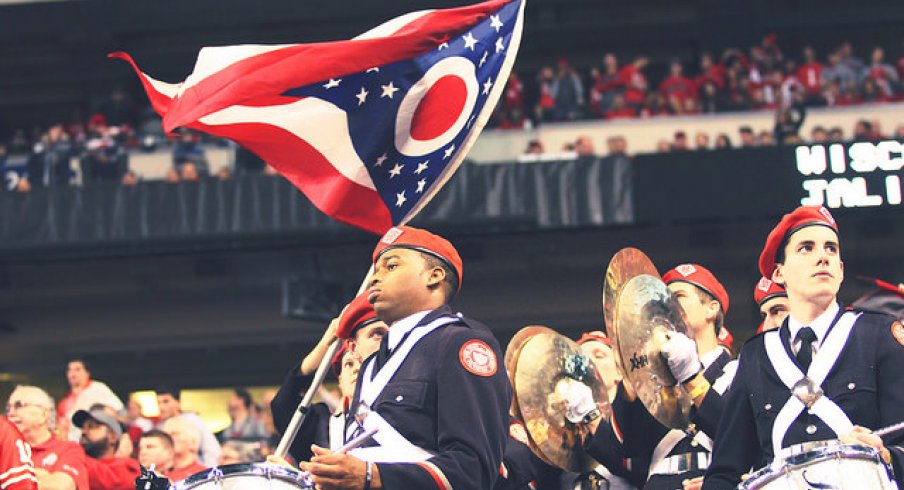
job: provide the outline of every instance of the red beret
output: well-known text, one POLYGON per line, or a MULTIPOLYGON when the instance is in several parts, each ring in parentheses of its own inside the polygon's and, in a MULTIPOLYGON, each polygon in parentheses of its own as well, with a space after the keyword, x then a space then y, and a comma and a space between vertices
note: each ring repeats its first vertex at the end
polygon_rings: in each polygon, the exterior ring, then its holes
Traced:
POLYGON ((771 278, 775 268, 776 257, 780 248, 791 235, 803 228, 810 226, 826 226, 838 233, 838 228, 834 219, 828 210, 821 206, 802 206, 785 215, 775 228, 769 234, 759 260, 759 268, 762 275, 767 278, 771 278))
POLYGON ((727 314, 729 307, 729 295, 722 285, 709 270, 698 264, 682 264, 664 274, 662 279, 667 285, 677 281, 690 283, 702 289, 712 295, 720 304, 723 314, 727 314))
POLYGON ((787 297, 787 293, 782 286, 764 277, 762 277, 755 287, 754 290, 754 299, 758 306, 762 306, 767 301, 776 297, 784 296, 787 297))
POLYGON ((592 331, 588 332, 584 332, 581 336, 576 343, 580 345, 586 342, 593 341, 598 341, 605 344, 610 347, 612 347, 612 340, 604 332, 600 331, 592 331))
POLYGON ((333 371, 336 376, 340 375, 342 367, 342 361, 344 356, 348 351, 348 342, 344 341, 343 340, 339 348, 338 348, 331 361, 331 366, 333 371))
POLYGON ((395 248, 407 248, 430 254, 438 258, 456 272, 458 281, 457 290, 461 288, 463 268, 462 260, 454 246, 446 239, 422 229, 405 226, 391 227, 377 245, 373 253, 373 262, 376 263, 380 256, 388 250, 395 248))
POLYGON ((880 290, 888 291, 899 295, 904 297, 904 283, 896 285, 880 279, 873 278, 862 276, 858 276, 858 279, 864 280, 871 283, 875 284, 880 290))
POLYGON ((378 320, 377 316, 372 306, 367 299, 367 292, 364 292, 353 299, 341 314, 336 334, 338 338, 346 339, 350 338, 356 329, 378 320))
POLYGON ((730 350, 732 347, 734 338, 728 329, 722 326, 717 337, 717 343, 724 346, 730 350))

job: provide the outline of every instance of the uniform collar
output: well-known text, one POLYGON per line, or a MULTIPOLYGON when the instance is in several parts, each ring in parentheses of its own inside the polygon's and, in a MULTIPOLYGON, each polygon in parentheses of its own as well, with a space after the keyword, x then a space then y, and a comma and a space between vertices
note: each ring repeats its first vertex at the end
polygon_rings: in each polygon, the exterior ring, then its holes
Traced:
POLYGON ((425 310, 413 314, 392 323, 389 328, 388 333, 388 347, 390 351, 394 350, 405 336, 409 332, 421 322, 432 310, 425 310))
POLYGON ((832 302, 829 308, 808 325, 804 325, 795 319, 791 313, 788 317, 788 324, 790 335, 790 340, 792 343, 796 342, 798 333, 803 327, 808 326, 812 328, 817 337, 817 345, 821 344, 839 311, 840 307, 837 302, 832 302))

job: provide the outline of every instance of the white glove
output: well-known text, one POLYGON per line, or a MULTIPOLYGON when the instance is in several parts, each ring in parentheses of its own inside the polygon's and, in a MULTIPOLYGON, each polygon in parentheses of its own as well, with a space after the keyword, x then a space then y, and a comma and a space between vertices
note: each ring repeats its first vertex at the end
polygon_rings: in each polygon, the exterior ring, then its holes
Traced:
POLYGON ((680 384, 688 381, 698 374, 701 366, 699 361, 695 342, 680 332, 674 332, 670 334, 670 339, 665 343, 661 349, 661 353, 666 360, 670 371, 674 377, 680 384))
POLYGON ((566 419, 570 422, 576 424, 587 422, 586 418, 590 415, 593 419, 592 413, 599 410, 593 398, 592 390, 585 384, 581 382, 575 381, 570 383, 565 394, 566 402, 566 419))

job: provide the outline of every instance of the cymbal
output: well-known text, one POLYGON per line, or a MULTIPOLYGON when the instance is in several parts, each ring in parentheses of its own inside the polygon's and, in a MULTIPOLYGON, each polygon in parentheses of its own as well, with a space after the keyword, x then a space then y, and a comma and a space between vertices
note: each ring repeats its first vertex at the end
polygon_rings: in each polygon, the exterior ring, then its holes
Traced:
POLYGON ((618 296, 626 283, 632 278, 642 274, 659 277, 658 271, 648 257, 641 250, 631 247, 626 247, 617 252, 610 261, 604 278, 602 302, 604 318, 608 336, 617 338, 617 325, 615 319, 615 310, 618 296))
POLYGON ((590 388, 603 419, 607 420, 611 412, 605 387, 592 361, 583 355, 578 345, 571 340, 555 332, 544 332, 532 336, 525 341, 515 361, 514 387, 531 448, 540 458, 552 465, 568 471, 583 473, 591 470, 599 464, 583 451, 583 436, 587 430, 586 425, 574 425, 565 418, 566 410, 565 396, 571 383, 584 383, 590 388))
POLYGON ((515 391, 516 380, 514 375, 515 369, 514 365, 517 359, 523 344, 531 337, 539 333, 555 333, 555 331, 547 327, 539 325, 529 325, 516 332, 508 344, 504 356, 504 364, 513 389, 512 403, 510 413, 515 417, 520 419, 520 410, 518 406, 517 394, 515 391))
POLYGON ((620 355, 625 362, 623 366, 625 379, 629 382, 651 415, 667 427, 684 430, 690 425, 689 414, 692 401, 684 388, 677 385, 661 352, 661 348, 668 340, 668 335, 674 331, 687 334, 688 330, 683 317, 683 311, 666 286, 658 277, 643 274, 628 280, 619 296, 616 310, 620 355))

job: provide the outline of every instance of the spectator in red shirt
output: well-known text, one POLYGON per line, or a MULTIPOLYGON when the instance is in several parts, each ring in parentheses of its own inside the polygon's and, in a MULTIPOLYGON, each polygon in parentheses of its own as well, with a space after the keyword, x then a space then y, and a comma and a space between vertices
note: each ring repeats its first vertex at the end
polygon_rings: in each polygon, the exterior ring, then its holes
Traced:
POLYGON ((700 74, 694 79, 699 93, 700 88, 706 83, 709 82, 714 83, 717 89, 723 89, 725 80, 724 69, 721 65, 714 63, 711 53, 705 52, 701 55, 700 62, 700 74))
POLYGON ((896 62, 896 67, 898 75, 899 80, 904 79, 904 42, 902 42, 902 47, 901 54, 898 58, 896 62))
POLYGON ((134 490, 134 480, 140 475, 140 469, 138 463, 135 459, 114 457, 122 434, 122 428, 119 422, 101 406, 94 406, 90 411, 80 410, 75 413, 72 418, 73 425, 81 429, 82 433, 80 442, 88 457, 85 459, 91 490, 134 490))
POLYGON ((618 94, 622 93, 625 82, 619 73, 617 57, 612 53, 605 53, 603 60, 603 67, 602 71, 594 68, 591 73, 593 81, 589 96, 591 112, 597 117, 602 117, 611 106, 613 97, 618 94))
POLYGON ((540 69, 537 78, 539 89, 539 98, 535 110, 535 115, 538 122, 552 121, 555 117, 554 111, 556 106, 556 101, 553 93, 552 86, 555 79, 555 74, 551 66, 545 66, 540 69))
POLYGON ((871 54, 871 63, 862 76, 861 83, 871 80, 875 83, 881 95, 881 101, 886 101, 893 97, 896 89, 899 83, 899 79, 895 68, 885 62, 884 57, 884 49, 881 47, 875 47, 871 54))
POLYGON ((624 99, 626 103, 636 109, 641 108, 645 101, 649 84, 644 71, 649 63, 648 57, 639 57, 630 64, 622 68, 619 72, 622 83, 625 87, 624 94, 624 99))
POLYGON ((524 105, 524 86, 517 74, 513 70, 510 74, 506 87, 503 105, 504 109, 509 110, 515 107, 521 108, 523 111, 524 105))
POLYGON ((173 482, 179 481, 208 468, 199 462, 198 457, 199 433, 193 423, 179 415, 166 420, 162 429, 173 439, 174 461, 173 469, 166 476, 173 482))
POLYGON ((7 405, 7 414, 11 422, 19 429, 32 450, 32 457, 39 490, 89 490, 88 473, 85 464, 85 453, 77 443, 58 439, 53 435, 52 428, 55 419, 53 399, 43 390, 34 386, 18 386, 10 395, 7 405))
POLYGON ((57 424, 59 436, 75 442, 79 441, 81 434, 77 428, 71 427, 71 417, 77 410, 88 410, 95 404, 100 404, 111 407, 117 411, 124 409, 122 402, 105 383, 92 379, 88 361, 78 358, 70 360, 67 364, 66 376, 70 387, 70 392, 57 404, 57 413, 58 419, 57 424))
POLYGON ((809 46, 805 46, 802 51, 803 61, 796 73, 796 77, 803 87, 808 98, 808 100, 821 97, 822 87, 821 77, 823 68, 823 64, 819 62, 816 56, 815 50, 809 46))
POLYGON ((604 119, 609 120, 624 119, 637 118, 637 112, 634 108, 627 105, 624 95, 618 94, 613 99, 612 107, 604 114, 604 119))
POLYGON ((641 111, 640 116, 645 118, 666 115, 670 115, 671 113, 664 103, 662 98, 658 92, 652 92, 647 95, 647 97, 645 105, 641 111))
POLYGON ((165 476, 172 469, 174 462, 174 443, 172 437, 168 434, 158 429, 152 429, 142 434, 139 440, 138 460, 141 465, 147 468, 152 468, 157 473, 165 476))
POLYGON ((684 114, 686 110, 686 101, 696 99, 696 88, 694 83, 683 74, 683 66, 679 60, 673 60, 670 64, 670 71, 668 76, 660 83, 659 90, 660 94, 675 114, 684 114))
POLYGON ((38 489, 34 466, 31 459, 31 449, 21 433, 14 424, 4 417, 0 417, 0 487, 4 490, 34 490, 38 489))

